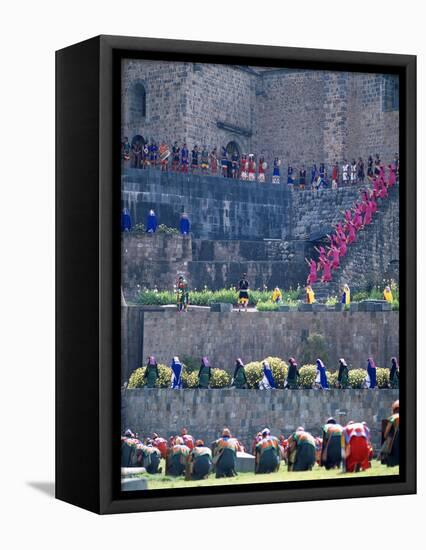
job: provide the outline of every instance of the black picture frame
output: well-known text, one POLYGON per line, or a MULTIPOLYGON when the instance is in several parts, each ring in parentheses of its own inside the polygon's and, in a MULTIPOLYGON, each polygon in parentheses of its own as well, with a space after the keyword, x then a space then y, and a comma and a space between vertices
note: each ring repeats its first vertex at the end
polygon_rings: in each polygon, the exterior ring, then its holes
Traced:
POLYGON ((340 51, 110 36, 102 35, 56 52, 56 498, 101 514, 206 507, 405 494, 416 493, 416 56, 340 51), (400 267, 400 335, 401 361, 405 366, 400 388, 401 414, 401 472, 396 481, 390 482, 386 477, 305 483, 264 484, 171 490, 166 492, 150 491, 122 494, 120 490, 119 462, 120 402, 120 247, 119 214, 120 209, 119 160, 113 162, 120 139, 119 120, 119 61, 126 56, 155 59, 312 68, 330 70, 397 73, 400 77, 400 144, 401 180, 405 182, 400 191, 400 244, 402 253, 400 267))

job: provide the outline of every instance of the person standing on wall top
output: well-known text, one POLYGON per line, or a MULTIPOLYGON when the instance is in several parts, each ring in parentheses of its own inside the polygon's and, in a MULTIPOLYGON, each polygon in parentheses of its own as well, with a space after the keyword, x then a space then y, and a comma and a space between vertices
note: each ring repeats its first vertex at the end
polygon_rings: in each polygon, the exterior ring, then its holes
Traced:
POLYGON ((293 168, 289 162, 287 173, 287 184, 289 185, 293 185, 294 181, 293 175, 294 171, 293 168))
POLYGON ((316 163, 313 163, 312 167, 311 168, 311 188, 314 188, 314 185, 317 178, 317 168, 316 163))
POLYGON ((177 141, 175 141, 172 148, 172 171, 177 172, 179 167, 180 153, 180 149, 177 141))
POLYGON ((183 367, 179 359, 180 358, 176 356, 172 358, 171 369, 172 373, 171 382, 171 388, 174 389, 182 389, 183 385, 182 380, 182 373, 183 367))
POLYGON ((223 145, 222 147, 221 156, 221 169, 222 175, 223 177, 227 177, 231 174, 228 174, 228 154, 226 149, 223 145))
POLYGON ((232 178, 234 179, 238 179, 239 175, 239 155, 237 150, 235 149, 232 154, 231 157, 231 170, 232 178))
POLYGON ((368 360, 367 365, 365 383, 366 387, 370 389, 376 389, 377 387, 377 368, 374 362, 373 358, 370 357, 368 360))
POLYGON ((344 186, 348 184, 349 178, 350 166, 346 159, 344 159, 342 169, 342 181, 344 186))
POLYGON ((201 361, 201 365, 198 374, 198 388, 208 389, 210 387, 211 371, 212 368, 207 357, 203 357, 201 361))
POLYGON ((181 151, 181 171, 184 173, 188 173, 189 161, 189 151, 186 143, 183 143, 183 145, 181 151))
POLYGON ((244 363, 243 363, 241 358, 236 359, 234 374, 231 385, 238 389, 243 389, 247 388, 247 376, 246 376, 244 363))
POLYGON ((146 380, 146 386, 149 388, 154 388, 156 385, 159 376, 158 365, 156 360, 154 356, 150 356, 148 360, 144 375, 144 377, 146 380))
POLYGON ((289 360, 289 365, 286 383, 285 386, 288 389, 296 389, 298 388, 299 380, 300 375, 297 362, 296 361, 292 356, 289 360))
POLYGON ((218 163, 218 158, 217 149, 215 146, 209 155, 210 169, 212 175, 217 175, 218 163))
POLYGON ((346 283, 343 287, 343 290, 341 299, 341 303, 345 305, 349 305, 350 303, 350 289, 348 285, 346 283))
POLYGON ((121 228, 122 232, 128 232, 130 231, 132 227, 132 223, 130 214, 129 209, 125 208, 122 210, 121 219, 121 228))
POLYGON ((299 172, 299 188, 300 190, 304 190, 305 189, 306 181, 306 170, 304 165, 302 165, 302 167, 299 172))
POLYGON ((248 169, 248 180, 252 182, 256 180, 256 165, 255 158, 254 154, 249 154, 248 169))
POLYGON ((131 146, 130 144, 127 136, 125 136, 124 139, 121 144, 121 157, 123 161, 128 161, 130 160, 131 146))
POLYGON ((353 159, 350 168, 350 180, 353 185, 357 183, 357 165, 355 159, 353 159))
POLYGON ((205 144, 201 152, 201 167, 202 173, 206 174, 208 172, 209 164, 209 153, 205 144))
POLYGON ((273 166, 272 183, 275 184, 279 184, 280 182, 280 168, 281 162, 278 157, 274 158, 273 166))
POLYGON ((240 313, 242 307, 247 312, 248 305, 249 301, 249 283, 247 279, 247 274, 244 272, 238 284, 239 295, 238 293, 238 310, 240 313))
POLYGON ((199 154, 198 147, 197 145, 194 145, 194 147, 192 150, 191 155, 192 153, 191 166, 191 173, 193 174, 198 172, 198 158, 199 154))
POLYGON ((389 384, 392 389, 398 389, 399 387, 399 366, 398 361, 396 357, 392 357, 391 360, 391 365, 389 375, 389 384))
POLYGON ((157 226, 158 224, 156 215, 154 210, 152 208, 149 212, 147 219, 147 227, 146 232, 152 234, 156 232, 157 226))

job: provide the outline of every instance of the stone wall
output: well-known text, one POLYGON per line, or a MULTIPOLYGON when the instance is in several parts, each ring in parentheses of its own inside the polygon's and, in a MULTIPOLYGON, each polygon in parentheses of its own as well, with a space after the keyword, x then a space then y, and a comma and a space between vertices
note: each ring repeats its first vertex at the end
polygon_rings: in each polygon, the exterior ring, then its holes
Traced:
MULTIPOLYGON (((198 358, 206 354, 214 366, 233 372, 235 358, 241 356, 245 362, 262 359, 268 356, 277 356, 287 360, 289 356, 301 357, 308 335, 316 333, 322 335, 328 356, 328 369, 336 370, 339 357, 346 357, 347 363, 356 368, 365 367, 367 358, 372 355, 379 367, 388 366, 391 356, 399 356, 399 315, 398 311, 380 312, 296 312, 214 313, 207 310, 191 310, 185 314, 177 314, 176 310, 145 311, 139 306, 122 307, 122 381, 126 380, 131 372, 143 364, 149 355, 155 355, 160 363, 169 364, 174 355, 198 358)), ((316 360, 316 355, 311 362, 316 360)))
POLYGON ((300 425, 315 435, 320 435, 321 426, 329 416, 334 416, 339 423, 346 424, 349 420, 366 421, 371 430, 373 442, 377 449, 380 443, 381 420, 389 416, 392 402, 398 398, 398 390, 331 390, 327 392, 317 392, 313 390, 288 391, 284 390, 267 391, 226 389, 222 390, 192 390, 176 391, 164 389, 138 389, 122 391, 122 413, 121 422, 122 430, 129 428, 141 435, 149 435, 154 431, 165 437, 178 434, 184 426, 194 437, 203 439, 208 445, 220 436, 222 428, 227 426, 236 437, 250 450, 253 436, 264 427, 269 427, 274 435, 283 434, 287 436, 300 425))

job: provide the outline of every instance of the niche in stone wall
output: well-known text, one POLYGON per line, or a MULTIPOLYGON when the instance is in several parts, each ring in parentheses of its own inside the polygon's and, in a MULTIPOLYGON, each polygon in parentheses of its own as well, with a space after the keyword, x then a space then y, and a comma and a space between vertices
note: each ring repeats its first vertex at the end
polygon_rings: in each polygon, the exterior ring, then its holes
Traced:
POLYGON ((129 110, 130 120, 137 124, 143 121, 147 115, 146 100, 146 89, 144 84, 140 82, 135 82, 131 87, 129 91, 129 110))

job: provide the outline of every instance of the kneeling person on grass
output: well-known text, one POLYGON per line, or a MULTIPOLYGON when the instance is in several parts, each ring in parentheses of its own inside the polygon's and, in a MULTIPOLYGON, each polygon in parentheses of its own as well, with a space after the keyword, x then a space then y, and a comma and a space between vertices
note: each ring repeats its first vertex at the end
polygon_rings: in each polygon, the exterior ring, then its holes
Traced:
POLYGON ((269 429, 265 428, 262 432, 262 437, 255 447, 255 474, 264 473, 270 473, 278 471, 280 463, 280 449, 279 440, 275 437, 271 435, 269 429))
POLYGON ((358 422, 350 421, 342 432, 342 445, 344 449, 344 453, 345 459, 344 464, 346 472, 356 472, 366 470, 370 468, 373 449, 370 443, 370 432, 366 422, 358 422))
POLYGON ((314 437, 310 433, 305 431, 303 427, 299 427, 288 439, 288 449, 287 453, 288 457, 288 471, 307 471, 312 469, 316 461, 316 445, 314 437))
POLYGON ((166 461, 166 474, 173 476, 179 476, 184 475, 190 452, 190 448, 183 444, 183 439, 179 436, 174 439, 174 445, 169 449, 166 461))
POLYGON ((325 467, 327 470, 333 468, 340 468, 342 459, 342 454, 341 437, 343 429, 336 421, 334 418, 329 418, 326 422, 322 429, 322 450, 321 454, 320 465, 325 467))
POLYGON ((159 468, 161 457, 161 453, 159 449, 153 445, 152 439, 148 439, 145 445, 142 445, 140 450, 141 452, 141 464, 146 470, 150 474, 155 474, 161 472, 161 468, 159 468))
POLYGON ((229 429, 225 427, 222 433, 222 437, 216 440, 214 447, 214 454, 213 463, 215 464, 216 478, 229 477, 233 477, 237 475, 236 468, 236 464, 237 452, 240 451, 240 446, 238 440, 232 437, 229 429))
POLYGON ((197 440, 194 447, 189 455, 187 471, 186 472, 186 480, 199 480, 207 478, 212 469, 212 453, 209 447, 205 447, 203 440, 197 440))

